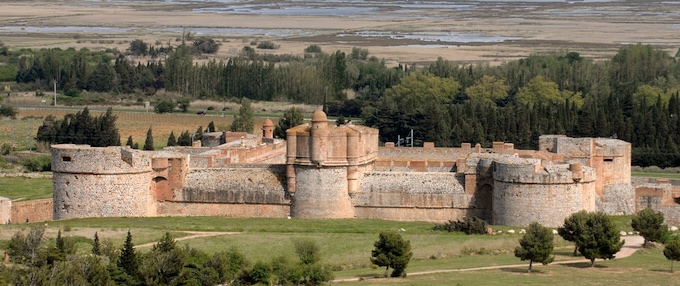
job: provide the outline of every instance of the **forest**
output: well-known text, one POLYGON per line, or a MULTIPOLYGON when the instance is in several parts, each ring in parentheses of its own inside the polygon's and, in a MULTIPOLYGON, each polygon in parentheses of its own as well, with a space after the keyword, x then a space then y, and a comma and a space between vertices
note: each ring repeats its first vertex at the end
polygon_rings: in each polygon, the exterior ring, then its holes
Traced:
POLYGON ((364 124, 378 128, 382 142, 395 141, 398 135, 405 136, 413 128, 417 145, 427 141, 435 142, 436 146, 459 146, 463 141, 488 147, 494 141, 513 142, 517 148, 536 148, 539 134, 564 134, 575 137, 604 137, 621 139, 633 143, 633 164, 641 166, 654 165, 664 167, 680 165, 680 65, 674 57, 651 46, 637 44, 622 47, 609 61, 595 61, 581 57, 579 53, 566 51, 531 56, 497 66, 485 64, 460 65, 440 58, 432 64, 421 66, 411 65, 387 66, 384 61, 369 55, 367 50, 355 47, 351 53, 314 51, 303 56, 260 56, 253 48, 245 47, 240 57, 196 63, 190 49, 181 46, 168 53, 166 58, 151 59, 143 63, 133 64, 125 53, 114 50, 99 52, 69 49, 21 50, 3 50, 0 61, 6 61, 5 71, 14 66, 16 82, 47 90, 56 79, 58 88, 64 95, 77 97, 82 90, 115 93, 133 93, 151 95, 162 89, 195 99, 206 98, 223 100, 229 98, 247 98, 258 101, 283 101, 325 105, 330 116, 361 117, 364 124))

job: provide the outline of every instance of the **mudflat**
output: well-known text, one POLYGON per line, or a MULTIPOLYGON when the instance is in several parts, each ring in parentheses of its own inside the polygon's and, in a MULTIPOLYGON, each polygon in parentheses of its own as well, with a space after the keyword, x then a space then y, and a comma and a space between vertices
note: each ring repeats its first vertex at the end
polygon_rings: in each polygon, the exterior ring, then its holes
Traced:
POLYGON ((216 57, 221 58, 232 56, 254 41, 273 41, 280 45, 280 49, 257 52, 301 55, 308 45, 317 44, 325 51, 341 50, 349 53, 353 47, 367 48, 371 54, 394 64, 427 63, 441 57, 459 63, 485 62, 496 64, 532 54, 566 50, 579 52, 584 56, 596 59, 610 58, 622 45, 638 43, 649 44, 674 54, 680 46, 680 2, 635 0, 627 1, 589 0, 582 1, 502 0, 454 1, 429 0, 415 1, 359 0, 355 1, 313 0, 286 1, 196 0, 192 1, 176 0, 152 1, 114 0, 10 1, 0 3, 0 41, 13 48, 86 47, 92 49, 116 48, 124 51, 132 39, 143 39, 151 44, 176 45, 180 43, 183 31, 215 37, 222 45, 216 57))

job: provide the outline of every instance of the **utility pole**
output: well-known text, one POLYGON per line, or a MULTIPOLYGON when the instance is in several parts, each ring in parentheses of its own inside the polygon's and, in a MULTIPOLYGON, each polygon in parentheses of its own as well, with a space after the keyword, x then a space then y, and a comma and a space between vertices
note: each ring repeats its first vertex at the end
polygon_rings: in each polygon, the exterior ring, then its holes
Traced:
POLYGON ((55 108, 57 106, 57 102, 56 97, 57 99, 56 87, 57 81, 55 80, 52 81, 54 88, 54 104, 55 108))

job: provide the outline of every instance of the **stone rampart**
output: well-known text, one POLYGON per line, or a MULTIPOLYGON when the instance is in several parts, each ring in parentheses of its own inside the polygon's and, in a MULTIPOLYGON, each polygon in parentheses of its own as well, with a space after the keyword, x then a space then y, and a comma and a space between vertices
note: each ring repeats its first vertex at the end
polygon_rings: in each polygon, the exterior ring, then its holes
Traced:
POLYGON ((150 190, 152 169, 151 164, 152 152, 146 152, 123 147, 113 147, 95 148, 84 145, 52 145, 52 154, 54 219, 61 219, 90 217, 153 216, 153 195, 150 190))
POLYGON ((533 222, 538 222, 546 226, 554 227, 562 224, 564 219, 573 213, 582 210, 592 211, 596 210, 595 197, 595 169, 578 165, 558 165, 542 166, 539 159, 519 159, 515 158, 500 162, 494 162, 493 173, 494 182, 493 199, 493 224, 505 225, 525 226, 533 222))
MULTIPOLYGON (((197 169, 192 170, 188 173, 185 186, 180 190, 176 190, 174 196, 171 201, 190 203, 226 203, 237 204, 286 205, 290 204, 286 191, 285 165, 242 165, 229 168, 197 169)), ((162 215, 170 215, 168 212, 162 215)))
POLYGON ((0 224, 4 224, 11 223, 12 221, 12 203, 11 199, 3 197, 0 197, 0 224))
POLYGON ((12 223, 37 222, 48 221, 53 220, 53 199, 39 199, 41 200, 36 200, 12 202, 11 215, 11 219, 12 223))
POLYGON ((312 166, 296 166, 295 170, 297 181, 302 183, 297 183, 291 211, 291 216, 299 218, 354 218, 354 209, 348 193, 347 167, 329 167, 319 168, 312 166))
POLYGON ((378 147, 379 156, 378 157, 382 159, 401 159, 424 160, 443 160, 454 161, 458 158, 465 157, 470 153, 474 152, 474 148, 444 148, 440 147, 436 148, 410 147, 378 147))

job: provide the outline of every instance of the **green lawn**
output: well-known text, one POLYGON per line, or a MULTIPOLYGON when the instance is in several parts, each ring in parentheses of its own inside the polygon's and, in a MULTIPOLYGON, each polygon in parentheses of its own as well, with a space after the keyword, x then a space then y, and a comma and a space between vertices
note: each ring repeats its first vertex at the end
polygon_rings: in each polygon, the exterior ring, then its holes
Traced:
POLYGON ((52 178, 39 178, 35 179, 23 177, 0 177, 0 196, 9 198, 13 200, 30 200, 52 198, 52 178))

